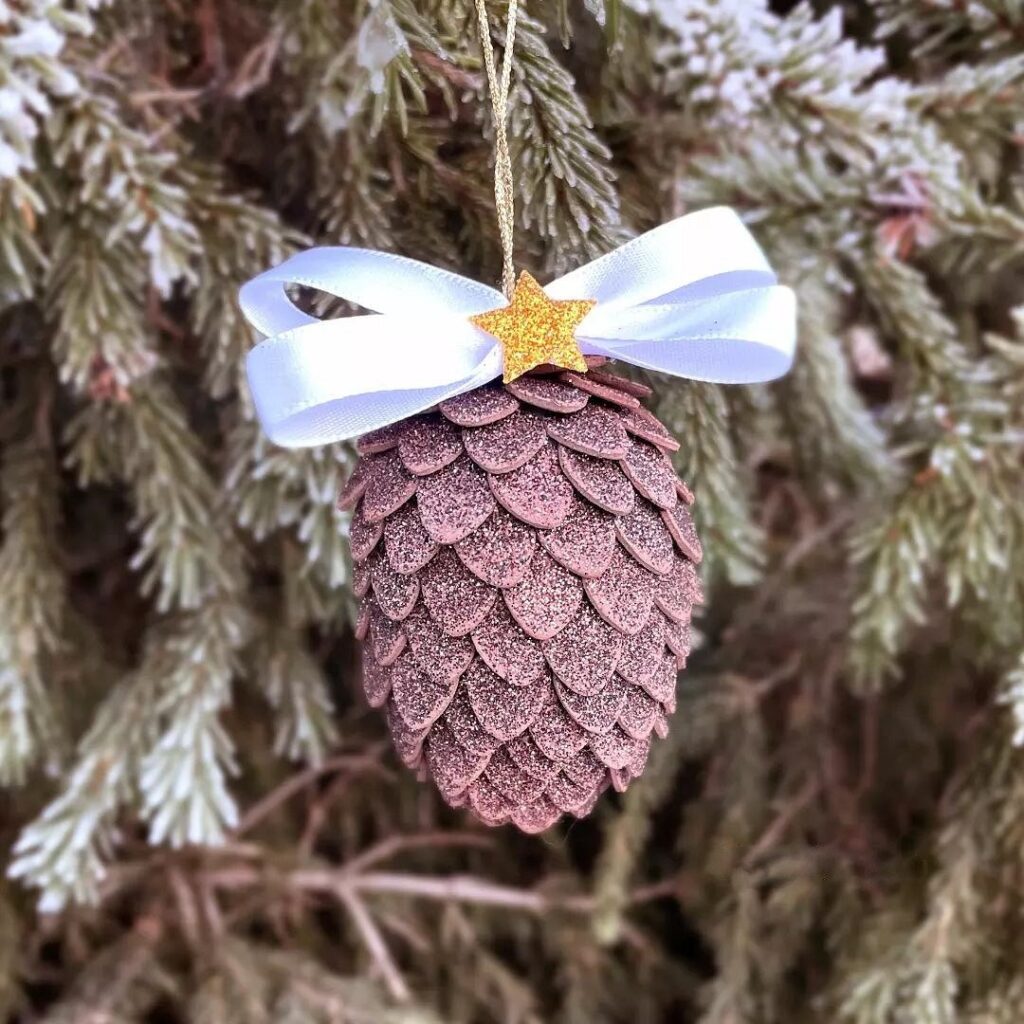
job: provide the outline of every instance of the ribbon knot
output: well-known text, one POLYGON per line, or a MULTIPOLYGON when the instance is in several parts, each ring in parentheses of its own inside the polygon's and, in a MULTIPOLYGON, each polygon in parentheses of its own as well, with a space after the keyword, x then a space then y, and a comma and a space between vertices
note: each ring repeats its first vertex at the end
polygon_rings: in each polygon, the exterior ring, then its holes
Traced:
MULTIPOLYGON (((326 247, 301 252, 243 285, 239 304, 250 323, 267 337, 248 353, 247 372, 257 414, 270 439, 285 447, 305 447, 349 439, 413 415, 502 376, 502 343, 469 320, 505 304, 503 293, 478 282, 412 259, 360 248, 326 247), (286 294, 287 285, 304 285, 352 301, 374 314, 321 321, 300 311, 286 294)), ((753 237, 732 210, 718 206, 670 221, 544 287, 550 299, 596 301, 575 337, 583 353, 604 356, 680 377, 723 383, 754 383, 782 377, 792 364, 796 335, 796 302, 793 292, 780 284, 753 237)))

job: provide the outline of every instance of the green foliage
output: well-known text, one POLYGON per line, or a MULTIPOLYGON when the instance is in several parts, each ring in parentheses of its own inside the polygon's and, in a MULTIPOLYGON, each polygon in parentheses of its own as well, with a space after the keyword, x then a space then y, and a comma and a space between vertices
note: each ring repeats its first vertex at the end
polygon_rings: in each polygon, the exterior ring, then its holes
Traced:
MULTIPOLYGON (((683 441, 677 464, 696 492, 708 603, 671 732, 627 795, 605 797, 592 820, 537 839, 476 829, 400 769, 359 697, 345 516, 334 497, 354 458, 349 445, 289 453, 261 437, 243 382, 252 336, 235 302, 239 283, 309 242, 382 247, 492 280, 499 268, 489 110, 471 0, 195 0, 0 0, 0 758, 7 882, 0 894, 0 1020, 237 1024, 509 1024, 698 1021, 704 1024, 1009 1024, 1020 1019, 1024 955, 1024 762, 1024 10, 1018 0, 779 0, 593 0, 528 4, 519 21, 510 113, 519 264, 549 278, 688 208, 728 202, 746 218, 801 303, 800 358, 786 381, 751 390, 655 379, 657 410, 683 441)), ((488 0, 493 42, 503 41, 507 5, 488 0)))

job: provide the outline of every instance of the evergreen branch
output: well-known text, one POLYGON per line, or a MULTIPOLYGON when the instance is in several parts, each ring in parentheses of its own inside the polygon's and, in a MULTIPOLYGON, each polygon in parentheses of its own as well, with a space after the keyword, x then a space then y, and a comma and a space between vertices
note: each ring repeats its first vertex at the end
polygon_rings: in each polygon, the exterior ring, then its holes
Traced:
POLYGON ((197 608, 212 595, 231 592, 241 585, 241 553, 235 540, 227 540, 221 531, 223 503, 201 460, 197 441, 172 391, 157 379, 136 390, 131 400, 118 403, 94 403, 81 411, 68 430, 72 463, 78 467, 83 482, 106 479, 114 472, 131 486, 136 514, 131 525, 140 533, 140 546, 131 563, 134 569, 144 569, 142 591, 156 596, 158 610, 197 608))
POLYGON ((902 347, 906 365, 922 377, 922 385, 949 398, 957 395, 971 374, 970 360, 954 323, 941 307, 940 302, 928 287, 922 273, 904 263, 868 255, 858 266, 868 299, 875 304, 884 324, 902 347))
POLYGON ((1009 708, 1013 719, 1013 741, 1016 746, 1024 746, 1024 652, 1022 652, 1011 669, 1004 674, 1001 685, 999 696, 999 702, 1009 708))
POLYGON ((854 387, 836 336, 840 307, 834 283, 811 277, 803 280, 800 287, 800 355, 790 375, 778 385, 781 396, 779 407, 791 437, 801 439, 794 449, 808 479, 816 481, 834 481, 846 487, 866 492, 890 486, 894 478, 894 468, 885 446, 883 435, 854 387))
POLYGON ((144 818, 149 822, 151 843, 169 842, 173 845, 221 843, 238 820, 237 807, 227 788, 227 778, 237 772, 233 744, 219 717, 230 702, 230 684, 237 670, 237 652, 249 638, 252 624, 247 614, 229 602, 216 602, 188 615, 154 639, 146 673, 156 676, 158 734, 140 760, 138 781, 144 818))
POLYGON ((242 198, 226 194, 216 181, 190 194, 191 216, 199 233, 201 254, 191 306, 191 322, 203 345, 205 361, 204 381, 212 397, 223 398, 237 390, 246 395, 246 389, 240 386, 246 355, 252 343, 252 332, 238 305, 237 292, 240 282, 281 261, 305 240, 286 228, 275 214, 242 198))
POLYGON ((681 476, 699 489, 701 498, 694 506, 694 514, 705 542, 704 572, 708 580, 723 578, 736 585, 749 585, 759 577, 763 560, 763 536, 751 513, 747 499, 747 483, 728 432, 727 406, 720 390, 712 386, 688 383, 672 387, 670 405, 666 400, 658 409, 659 415, 670 429, 684 440, 677 458, 681 476))
POLYGON ((62 378, 81 390, 99 370, 110 370, 121 388, 149 372, 158 360, 154 346, 139 345, 150 333, 146 311, 147 292, 151 287, 159 297, 167 297, 176 281, 194 282, 193 261, 199 250, 199 236, 188 215, 187 190, 176 176, 178 161, 173 152, 155 152, 150 140, 124 123, 114 102, 91 97, 60 110, 47 126, 51 143, 50 157, 68 200, 57 209, 50 209, 53 254, 48 286, 50 301, 59 312, 54 348, 62 378))
POLYGON ((115 816, 135 793, 135 778, 143 753, 155 738, 154 680, 141 673, 128 676, 112 689, 98 709, 88 732, 79 743, 76 758, 58 793, 41 814, 21 832, 8 874, 41 890, 39 906, 43 912, 56 912, 71 902, 95 903, 116 842, 115 816))
POLYGON ((918 57, 927 57, 940 50, 946 50, 956 54, 963 52, 997 53, 1018 50, 1024 41, 1024 18, 1017 0, 915 0, 906 3, 899 0, 873 0, 879 17, 878 33, 881 38, 906 31, 916 43, 918 57))
POLYGON ((47 263, 47 258, 37 237, 38 221, 45 208, 45 203, 41 195, 23 178, 0 180, 0 309, 19 301, 27 300, 35 294, 39 286, 39 279, 47 263))
POLYGON ((321 449, 285 450, 271 445, 251 420, 237 423, 231 435, 226 486, 238 524, 260 541, 281 529, 294 528, 303 546, 305 566, 330 588, 337 588, 347 581, 349 574, 345 544, 348 518, 336 508, 336 495, 341 482, 350 470, 352 454, 345 446, 336 445, 321 449))
POLYGON ((28 771, 43 755, 52 768, 63 741, 60 715, 47 679, 50 660, 62 654, 67 582, 58 560, 54 532, 60 520, 57 477, 52 452, 35 437, 12 444, 4 454, 0 478, 4 498, 3 543, 0 547, 0 664, 0 785, 22 784, 28 771))
POLYGON ((577 93, 572 77, 554 60, 546 44, 540 23, 527 16, 519 17, 509 119, 509 132, 519 220, 523 227, 539 236, 545 244, 545 271, 553 276, 567 272, 581 261, 592 259, 625 240, 609 151, 595 133, 589 113, 577 93))
POLYGON ((853 618, 850 630, 848 659, 855 687, 861 692, 873 692, 897 672, 897 658, 904 649, 911 626, 924 624, 927 617, 925 601, 930 574, 936 570, 944 538, 943 528, 935 522, 935 487, 926 479, 911 485, 891 507, 884 507, 854 535, 851 541, 850 561, 859 569, 861 580, 852 606, 853 618))
POLYGON ((281 629, 271 627, 261 630, 261 638, 254 653, 254 676, 274 711, 275 723, 273 748, 276 754, 295 760, 303 760, 315 765, 321 764, 338 739, 338 730, 333 717, 334 707, 322 669, 303 644, 295 628, 281 629))
POLYGON ((630 901, 630 883, 649 840, 653 815, 666 799, 675 780, 682 754, 686 748, 689 737, 686 728, 671 731, 668 739, 655 747, 644 775, 628 790, 623 799, 622 811, 606 823, 606 835, 594 876, 594 909, 592 927, 598 942, 604 945, 616 943, 620 939, 624 924, 623 915, 630 901))
POLYGON ((161 999, 174 992, 176 987, 157 961, 157 945, 161 937, 159 922, 141 917, 132 930, 94 958, 75 981, 67 995, 42 1018, 42 1024, 81 1024, 94 1021, 112 1024, 134 1024, 154 1009, 161 999))
POLYGON ((423 111, 426 106, 424 77, 413 58, 414 47, 444 58, 443 50, 428 21, 420 16, 413 5, 402 0, 386 0, 369 6, 355 18, 320 0, 306 0, 291 11, 284 30, 284 53, 291 58, 285 66, 306 93, 302 103, 289 124, 293 131, 314 120, 322 136, 328 139, 350 128, 364 110, 369 116, 370 134, 376 136, 389 116, 395 118, 404 133, 410 107, 423 111))
POLYGON ((0 137, 0 180, 15 178, 21 173, 33 170, 36 165, 35 142, 41 127, 54 108, 54 103, 79 91, 79 80, 63 58, 68 37, 89 34, 93 22, 78 3, 72 7, 52 0, 28 0, 28 2, 0 8, 0 137))

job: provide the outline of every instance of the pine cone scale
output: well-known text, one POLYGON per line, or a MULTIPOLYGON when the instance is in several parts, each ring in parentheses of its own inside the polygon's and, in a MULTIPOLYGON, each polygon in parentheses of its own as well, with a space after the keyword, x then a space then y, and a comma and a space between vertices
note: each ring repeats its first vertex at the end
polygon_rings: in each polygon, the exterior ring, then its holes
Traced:
POLYGON ((641 388, 611 376, 567 374, 526 376, 506 386, 492 385, 443 403, 438 409, 379 431, 360 442, 361 462, 341 498, 354 511, 351 530, 356 592, 363 602, 359 631, 365 633, 365 690, 372 706, 384 707, 397 751, 404 764, 430 775, 447 803, 469 807, 486 824, 512 822, 527 832, 543 831, 563 814, 585 815, 609 785, 621 791, 644 769, 652 735, 662 735, 674 706, 676 671, 689 652, 688 618, 701 595, 694 564, 701 555, 682 484, 664 453, 676 444, 654 417, 638 406, 641 388))

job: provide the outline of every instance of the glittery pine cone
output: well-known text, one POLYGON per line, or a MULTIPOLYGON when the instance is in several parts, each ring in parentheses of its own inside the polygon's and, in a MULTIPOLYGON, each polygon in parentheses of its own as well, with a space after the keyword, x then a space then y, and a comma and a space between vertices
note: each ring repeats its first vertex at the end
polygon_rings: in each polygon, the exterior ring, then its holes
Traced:
POLYGON ((622 791, 643 771, 653 733, 664 737, 675 705, 676 677, 688 654, 691 609, 702 597, 695 565, 702 555, 689 509, 692 497, 665 455, 679 445, 638 400, 650 392, 641 385, 592 369, 587 374, 527 375, 506 386, 494 384, 445 402, 436 410, 369 434, 359 442, 360 462, 340 497, 341 508, 354 509, 350 540, 361 611, 356 634, 364 643, 364 687, 371 706, 384 708, 398 753, 406 765, 430 776, 451 806, 468 806, 489 826, 511 821, 526 832, 544 831, 565 812, 584 817, 609 784, 622 791))

